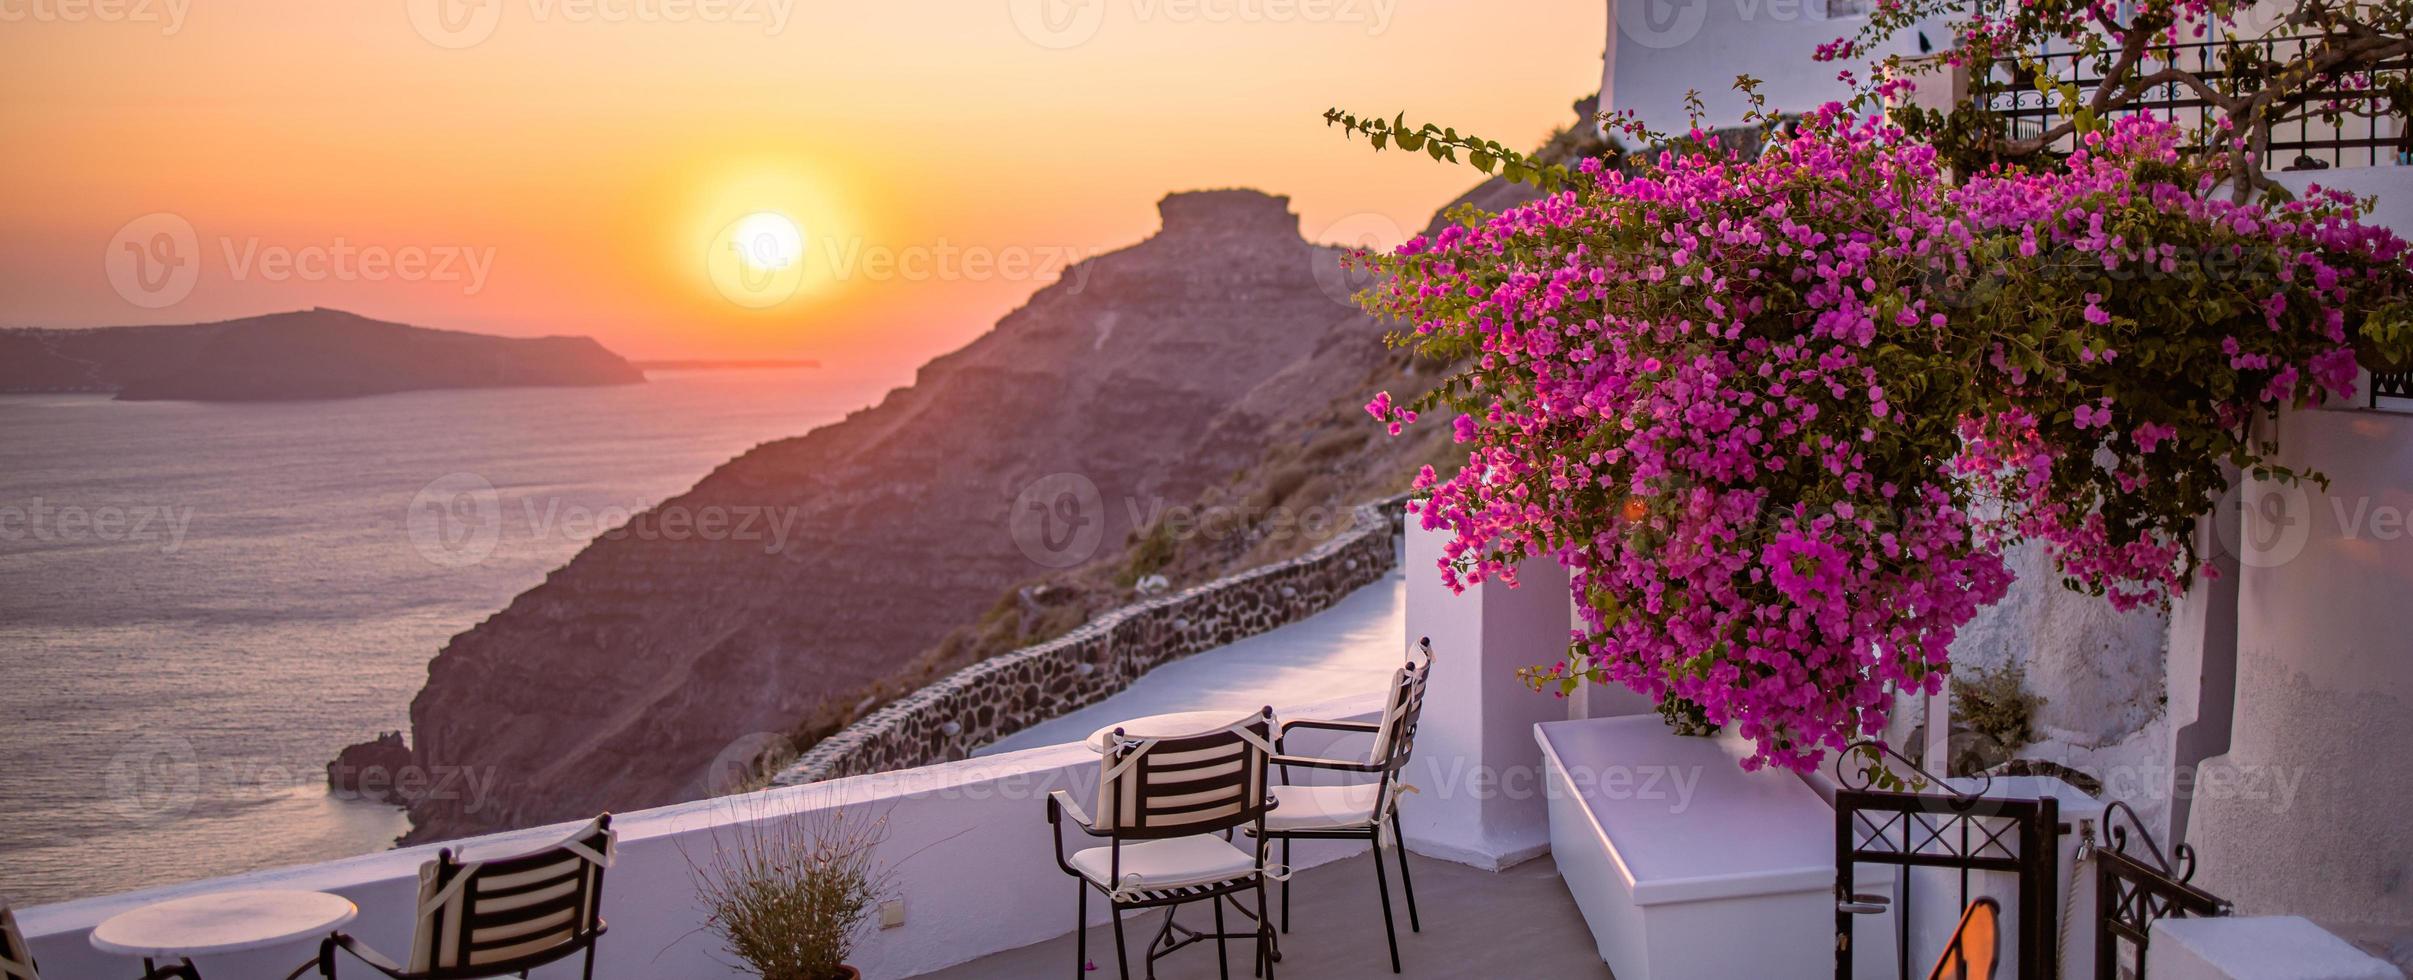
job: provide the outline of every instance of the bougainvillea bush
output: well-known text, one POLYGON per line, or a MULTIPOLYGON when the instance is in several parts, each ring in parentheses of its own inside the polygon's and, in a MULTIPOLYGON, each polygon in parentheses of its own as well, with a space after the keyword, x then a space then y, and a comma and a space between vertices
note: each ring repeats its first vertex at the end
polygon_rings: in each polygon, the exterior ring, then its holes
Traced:
POLYGON ((2402 239, 2358 222, 2353 200, 2320 192, 2290 203, 2238 204, 2212 192, 2220 176, 2186 163, 2166 125, 2128 118, 2081 137, 2076 154, 2044 170, 2001 169, 1949 180, 1935 152, 1882 123, 1827 106, 1747 161, 1713 149, 1668 153, 1631 174, 1591 164, 1543 200, 1493 216, 1473 217, 1370 260, 1385 276, 1360 300, 1403 324, 1402 341, 1464 369, 1412 405, 1380 396, 1367 409, 1389 425, 1450 423, 1469 454, 1462 470, 1420 475, 1422 525, 1454 532, 1442 572, 1454 586, 1510 578, 1521 559, 1547 554, 1570 568, 1584 623, 1562 663, 1534 668, 1528 679, 1566 692, 1589 679, 1648 692, 1671 714, 1735 729, 1758 745, 1750 764, 1806 768, 1855 737, 1881 731, 1897 692, 1940 690, 1954 633, 2010 585, 2005 548, 2041 539, 2071 584, 2125 607, 2165 601, 2196 569, 2192 530, 2239 469, 2289 479, 2251 424, 2274 409, 2350 393, 2359 357, 2400 358, 2412 280, 2402 239))

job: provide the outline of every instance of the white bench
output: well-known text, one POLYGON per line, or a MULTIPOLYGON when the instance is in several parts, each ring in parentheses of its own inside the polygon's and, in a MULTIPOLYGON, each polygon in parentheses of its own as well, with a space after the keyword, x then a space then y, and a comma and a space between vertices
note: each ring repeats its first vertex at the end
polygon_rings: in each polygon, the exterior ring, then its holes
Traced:
MULTIPOLYGON (((1687 980, 1704 977, 1831 978, 1835 958, 1834 810, 1800 778, 1784 770, 1743 771, 1738 763, 1750 750, 1736 738, 1677 736, 1656 714, 1536 724, 1548 779, 1550 838, 1554 860, 1596 940, 1601 956, 1620 980, 1687 980)), ((1891 950, 1865 949, 1854 958, 1856 974, 1894 977, 1891 950)), ((1888 915, 1864 919, 1862 928, 1892 928, 1888 915)), ((1861 884, 1890 888, 1890 876, 1861 884)))

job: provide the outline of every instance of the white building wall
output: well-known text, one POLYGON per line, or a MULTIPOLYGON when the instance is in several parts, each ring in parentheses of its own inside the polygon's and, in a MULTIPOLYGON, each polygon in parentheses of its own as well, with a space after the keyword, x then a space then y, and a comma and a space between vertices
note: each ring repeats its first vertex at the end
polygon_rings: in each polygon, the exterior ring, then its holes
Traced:
MULTIPOLYGON (((1851 91, 1836 78, 1843 64, 1815 62, 1811 57, 1818 45, 1857 32, 1867 21, 1861 13, 1870 0, 1609 0, 1609 35, 1599 102, 1604 113, 1633 109, 1655 132, 1682 133, 1689 125, 1684 103, 1687 90, 1698 90, 1707 111, 1702 123, 1710 128, 1738 124, 1749 104, 1732 86, 1736 76, 1747 73, 1765 83, 1761 89, 1772 109, 1797 112, 1849 97, 1851 91)), ((1906 54, 1918 53, 1916 38, 1900 38, 1892 48, 1906 54)), ((1930 30, 1929 37, 1941 44, 1943 34, 1930 30)))
POLYGON ((2238 612, 2238 693, 2230 753, 2206 762, 2196 781, 2189 837, 2203 860, 2199 883, 2251 913, 2297 913, 2350 933, 2413 939, 2413 776, 2413 526, 2413 416, 2353 409, 2287 412, 2276 427, 2284 463, 2325 473, 2330 486, 2264 487, 2248 493, 2238 612))
MULTIPOLYGON (((2298 913, 2352 935, 2413 950, 2413 808, 2413 561, 2413 415, 2365 409, 2354 403, 2283 414, 2275 428, 2283 463, 2327 475, 2329 487, 2254 485, 2241 495, 2242 527, 2233 532, 2240 570, 2237 605, 2237 678, 2231 750, 2206 762, 2196 782, 2187 838, 2203 858, 2199 882, 2248 911, 2298 913)), ((2293 190, 2317 183, 2376 198, 2370 221, 2413 235, 2413 168, 2385 166, 2275 174, 2293 190)))

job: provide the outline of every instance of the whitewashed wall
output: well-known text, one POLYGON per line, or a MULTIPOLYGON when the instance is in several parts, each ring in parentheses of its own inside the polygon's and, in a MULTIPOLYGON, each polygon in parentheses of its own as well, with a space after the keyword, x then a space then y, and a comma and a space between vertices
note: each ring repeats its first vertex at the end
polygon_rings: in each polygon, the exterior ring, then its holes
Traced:
POLYGON ((2413 940, 2413 763, 2413 497, 2413 416, 2353 409, 2287 412, 2277 427, 2283 460, 2327 474, 2329 487, 2263 488, 2248 497, 2238 612, 2238 688, 2231 752, 2206 763, 2197 783, 2189 836, 2204 861, 2200 882, 2248 912, 2289 912, 2353 930, 2360 923, 2413 940))
MULTIPOLYGON (((1727 126, 1739 123, 1748 103, 1731 87, 1737 75, 1748 74, 1761 80, 1770 108, 1799 112, 1851 94, 1836 78, 1840 65, 1812 61, 1816 46, 1860 30, 1867 18, 1851 11, 1868 5, 1850 0, 1609 0, 1609 32, 1600 96, 1603 111, 1635 110, 1653 130, 1680 134, 1688 124, 1684 101, 1687 90, 1699 90, 1706 109, 1705 126, 1727 126)), ((1918 54, 1916 38, 1904 38, 1892 46, 1901 53, 1918 54)), ((1931 29, 1928 35, 1941 44, 1945 36, 1931 29)))
POLYGON ((1547 852, 1549 834, 1542 755, 1532 726, 1568 717, 1570 708, 1554 695, 1535 691, 1517 676, 1517 669, 1563 659, 1569 642, 1572 610, 1568 572, 1549 557, 1530 558, 1519 566, 1519 587, 1490 580, 1454 594, 1442 581, 1436 566, 1454 533, 1421 528, 1413 519, 1406 533, 1407 635, 1432 639, 1434 655, 1415 756, 1402 778, 1420 790, 1413 806, 1401 809, 1403 832, 1415 850, 1490 870, 1508 867, 1547 852))

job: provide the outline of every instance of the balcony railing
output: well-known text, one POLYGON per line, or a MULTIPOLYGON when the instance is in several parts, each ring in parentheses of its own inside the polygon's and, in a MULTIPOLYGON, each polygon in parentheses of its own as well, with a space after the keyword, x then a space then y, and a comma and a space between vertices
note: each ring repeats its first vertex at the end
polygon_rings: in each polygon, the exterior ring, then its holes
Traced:
POLYGON ((2371 408, 2389 408, 2401 411, 2413 406, 2413 370, 2408 372, 2376 373, 2371 376, 2370 393, 2371 408))
MULTIPOLYGON (((2262 164, 2266 171, 2303 170, 2413 162, 2413 136, 2398 108, 2386 104, 2388 81, 2403 81, 2413 69, 2413 58, 2400 57, 2375 67, 2370 87, 2322 86, 2310 91, 2304 105, 2269 125, 2262 164)), ((2056 90, 2063 84, 2075 85, 2081 105, 2094 95, 2110 56, 2085 57, 2075 52, 2037 54, 2040 65, 2031 68, 2005 58, 1971 80, 1970 91, 1976 105, 2002 118, 2012 139, 2033 139, 2065 119, 2056 90)), ((2140 78, 2175 65, 2218 87, 2233 76, 2259 74, 2262 66, 2292 63, 2319 41, 2310 37, 2280 37, 2162 45, 2151 48, 2137 71, 2140 78)), ((2173 81, 2151 86, 2114 110, 2115 115, 2149 114, 2191 129, 2209 129, 2219 121, 2215 108, 2184 83, 2173 81)), ((2054 149, 2070 149, 2065 137, 2054 149)))

